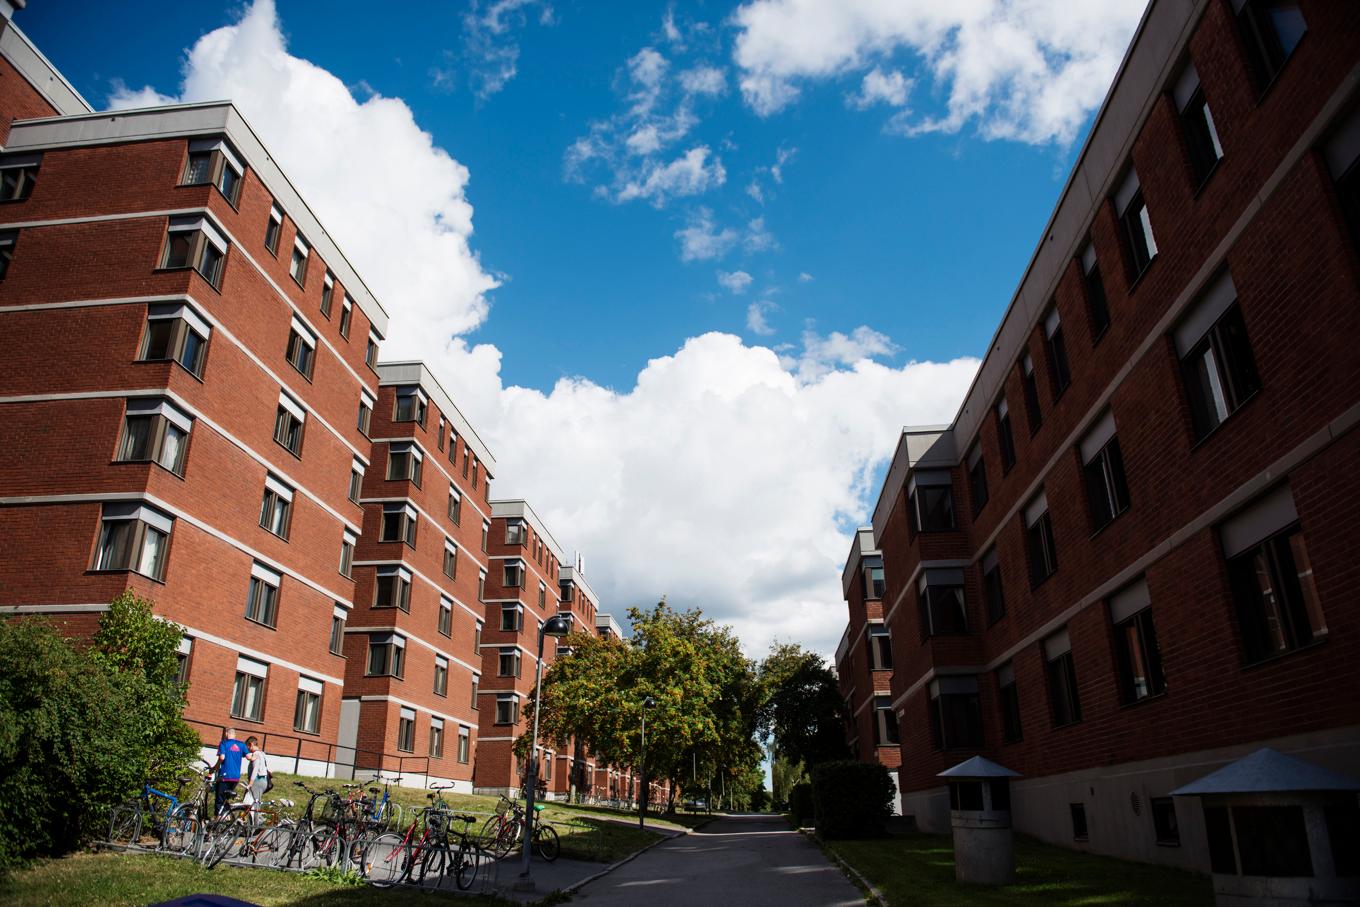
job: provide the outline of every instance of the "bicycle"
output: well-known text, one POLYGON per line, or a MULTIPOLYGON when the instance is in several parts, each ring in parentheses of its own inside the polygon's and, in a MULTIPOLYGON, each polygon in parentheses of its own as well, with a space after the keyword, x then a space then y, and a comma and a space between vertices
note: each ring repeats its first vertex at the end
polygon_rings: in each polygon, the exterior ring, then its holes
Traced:
POLYGON ((441 887, 445 878, 452 877, 458 890, 467 891, 474 884, 482 859, 482 849, 469 831, 477 819, 472 815, 445 814, 432 834, 434 841, 427 849, 421 861, 418 878, 421 885, 437 889, 441 887), (455 833, 450 826, 453 821, 463 822, 463 828, 455 833), (459 838, 457 848, 449 841, 450 835, 455 835, 459 838))
POLYGON ((223 815, 214 819, 211 824, 211 844, 203 852, 202 863, 211 869, 230 855, 233 860, 243 860, 248 857, 251 863, 273 865, 282 843, 292 835, 292 822, 282 816, 279 809, 293 806, 290 800, 262 802, 254 807, 243 803, 232 804, 223 815))
POLYGON ((110 815, 109 843, 140 847, 144 826, 149 824, 157 839, 154 849, 164 848, 168 831, 172 828, 171 820, 182 803, 179 795, 197 775, 178 777, 179 785, 175 794, 170 794, 152 787, 149 781, 144 783, 140 794, 113 808, 110 815))
POLYGON ((400 804, 390 797, 390 786, 394 783, 399 784, 402 779, 398 776, 390 779, 384 777, 379 774, 375 780, 383 782, 381 801, 376 799, 379 792, 377 788, 369 788, 369 792, 374 795, 373 806, 369 818, 383 828, 399 828, 402 823, 403 810, 400 804))
MULTIPOLYGON (((486 848, 499 859, 505 857, 520 842, 525 820, 524 809, 503 795, 497 805, 496 814, 487 820, 482 830, 482 838, 486 843, 486 848), (511 813, 510 818, 505 817, 507 812, 511 813)), ((530 830, 531 844, 545 861, 553 863, 560 855, 560 838, 555 828, 544 822, 540 816, 546 805, 536 803, 534 807, 535 816, 530 830)))
POLYGON ((200 851, 203 835, 203 817, 209 815, 208 802, 212 787, 211 783, 212 767, 206 762, 202 762, 204 769, 196 773, 197 784, 191 796, 186 796, 167 818, 162 838, 162 850, 177 855, 190 855, 196 859, 200 851))
POLYGON ((329 789, 314 790, 301 781, 295 781, 294 785, 308 794, 309 798, 301 818, 293 823, 288 840, 278 852, 274 862, 275 868, 307 870, 315 868, 320 862, 317 849, 321 833, 318 827, 320 821, 316 816, 316 804, 321 800, 330 798, 335 792, 329 789))
POLYGON ((422 880, 426 871, 424 858, 433 838, 437 837, 450 812, 443 798, 443 791, 451 788, 451 784, 432 788, 434 792, 426 795, 432 805, 419 809, 404 833, 389 832, 379 835, 370 842, 363 857, 368 879, 377 887, 386 887, 412 879, 422 880), (423 825, 421 833, 417 839, 416 830, 423 825))

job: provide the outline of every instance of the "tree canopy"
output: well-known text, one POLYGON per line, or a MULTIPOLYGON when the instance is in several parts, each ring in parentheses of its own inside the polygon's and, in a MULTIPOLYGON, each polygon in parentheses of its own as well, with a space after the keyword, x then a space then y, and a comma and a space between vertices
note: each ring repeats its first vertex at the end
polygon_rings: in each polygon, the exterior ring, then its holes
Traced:
POLYGON ((758 726, 763 740, 771 741, 775 755, 792 763, 801 763, 809 769, 819 763, 847 758, 849 754, 845 731, 847 725, 844 702, 841 698, 835 676, 821 656, 798 645, 776 643, 759 667, 759 679, 762 695, 758 726))

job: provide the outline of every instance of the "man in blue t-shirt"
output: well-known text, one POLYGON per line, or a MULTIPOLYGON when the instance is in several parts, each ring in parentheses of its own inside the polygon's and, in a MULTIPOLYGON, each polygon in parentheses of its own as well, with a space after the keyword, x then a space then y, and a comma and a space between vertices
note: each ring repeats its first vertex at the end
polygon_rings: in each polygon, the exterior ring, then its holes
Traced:
POLYGON ((236 786, 240 779, 242 762, 247 749, 245 744, 236 738, 236 729, 226 728, 222 740, 218 748, 217 760, 214 767, 217 774, 215 786, 215 811, 218 816, 229 806, 236 786))

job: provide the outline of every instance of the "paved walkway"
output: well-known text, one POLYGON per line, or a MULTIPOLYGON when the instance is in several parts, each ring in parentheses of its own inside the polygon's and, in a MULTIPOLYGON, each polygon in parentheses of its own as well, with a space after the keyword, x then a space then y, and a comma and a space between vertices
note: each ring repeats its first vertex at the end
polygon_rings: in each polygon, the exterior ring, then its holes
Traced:
POLYGON ((814 844, 789 827, 787 821, 778 816, 752 815, 721 817, 693 833, 664 842, 614 872, 585 886, 572 900, 591 907, 644 904, 651 907, 735 904, 750 907, 769 905, 781 907, 863 907, 863 896, 814 844))

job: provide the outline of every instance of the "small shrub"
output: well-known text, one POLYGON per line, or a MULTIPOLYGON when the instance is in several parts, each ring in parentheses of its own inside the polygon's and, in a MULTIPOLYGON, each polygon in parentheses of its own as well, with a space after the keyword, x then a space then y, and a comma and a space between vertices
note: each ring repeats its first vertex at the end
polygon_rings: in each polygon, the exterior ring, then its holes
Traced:
POLYGON ((887 768, 879 764, 845 760, 824 763, 815 767, 812 773, 812 796, 817 834, 828 839, 874 837, 884 834, 886 820, 890 817, 894 787, 887 768))
POLYGON ((813 788, 811 782, 801 782, 790 789, 789 802, 790 811, 797 825, 802 828, 814 822, 815 814, 813 788))
POLYGON ((365 885, 365 880, 355 869, 345 869, 338 865, 324 865, 313 868, 304 874, 310 877, 333 884, 358 887, 365 885))

